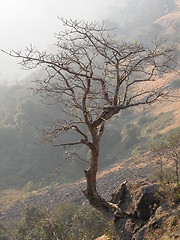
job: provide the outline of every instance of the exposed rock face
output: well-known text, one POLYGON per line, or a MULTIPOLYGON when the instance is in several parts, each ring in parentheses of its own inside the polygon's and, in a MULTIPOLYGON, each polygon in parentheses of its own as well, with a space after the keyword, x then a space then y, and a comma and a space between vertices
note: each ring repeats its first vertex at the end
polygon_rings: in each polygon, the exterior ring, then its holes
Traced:
POLYGON ((180 239, 180 207, 179 209, 177 208, 173 209, 172 206, 166 205, 168 204, 163 204, 163 205, 159 207, 146 224, 142 227, 133 235, 132 240, 152 240, 156 239, 160 240, 169 239, 180 239))
MULTIPOLYGON (((154 212, 153 211, 154 204, 157 202, 155 196, 159 186, 143 181, 138 181, 133 184, 129 184, 125 182, 122 184, 120 186, 112 196, 111 202, 117 204, 128 216, 124 218, 118 217, 120 216, 115 216, 114 222, 115 230, 115 239, 127 240, 133 239, 133 236, 135 234, 145 225, 150 218, 154 212)), ((139 240, 141 238, 134 238, 139 240)))

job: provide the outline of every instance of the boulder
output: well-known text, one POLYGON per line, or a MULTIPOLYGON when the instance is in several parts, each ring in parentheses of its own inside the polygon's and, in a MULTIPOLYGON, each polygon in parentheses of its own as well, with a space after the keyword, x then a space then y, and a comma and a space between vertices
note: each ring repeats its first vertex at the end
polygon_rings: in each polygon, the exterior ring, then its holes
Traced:
POLYGON ((148 181, 141 180, 130 184, 126 182, 122 183, 118 189, 112 195, 111 202, 116 204, 124 211, 126 215, 125 217, 117 216, 115 215, 114 221, 115 233, 115 239, 128 240, 132 239, 133 235, 141 228, 145 225, 150 218, 154 212, 154 205, 156 202, 156 194, 158 189, 158 185, 147 182, 148 181))
POLYGON ((170 239, 180 239, 180 227, 179 229, 180 223, 180 217, 177 216, 180 214, 180 208, 179 210, 170 206, 167 204, 163 204, 162 206, 158 207, 156 211, 151 217, 147 223, 143 226, 132 236, 132 240, 145 240, 145 239, 150 240, 159 239, 157 240, 170 239))

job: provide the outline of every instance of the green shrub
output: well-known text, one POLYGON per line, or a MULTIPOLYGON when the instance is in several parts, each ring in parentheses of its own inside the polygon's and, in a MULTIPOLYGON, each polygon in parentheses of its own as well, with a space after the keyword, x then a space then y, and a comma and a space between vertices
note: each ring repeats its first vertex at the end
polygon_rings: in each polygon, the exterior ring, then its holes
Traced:
POLYGON ((38 240, 50 240, 48 239, 56 240, 56 238, 54 238, 53 231, 57 228, 53 222, 53 229, 52 227, 51 220, 46 212, 44 212, 38 208, 33 206, 31 207, 27 207, 25 211, 25 216, 22 221, 17 224, 16 228, 13 233, 13 236, 11 240, 33 240, 31 239, 38 240))
POLYGON ((33 181, 29 181, 23 188, 23 191, 26 192, 31 192, 37 189, 37 188, 33 181))
POLYGON ((160 169, 157 169, 153 171, 154 172, 150 174, 149 178, 153 181, 158 181, 162 183, 167 184, 175 183, 176 181, 176 177, 173 169, 171 168, 163 168, 163 172, 161 173, 160 169))
POLYGON ((0 239, 3 240, 9 240, 10 235, 7 230, 4 226, 2 222, 0 220, 0 239))
POLYGON ((164 184, 166 183, 161 183, 157 194, 156 197, 157 202, 158 202, 162 205, 164 203, 168 203, 168 204, 173 206, 177 204, 178 206, 180 203, 180 185, 177 185, 173 183, 164 184))
POLYGON ((83 239, 86 240, 96 239, 99 236, 103 235, 105 231, 106 229, 106 231, 110 230, 110 226, 105 220, 102 215, 98 211, 93 208, 82 207, 73 217, 73 234, 75 234, 76 238, 79 239, 83 236, 83 239))
POLYGON ((99 212, 94 209, 87 207, 80 207, 72 203, 68 203, 60 206, 54 213, 50 213, 47 211, 43 211, 35 206, 27 207, 25 211, 25 215, 21 222, 18 223, 14 231, 12 240, 32 240, 30 239, 39 240, 55 240, 59 239, 74 240, 78 240, 82 239, 87 240, 92 240, 104 234, 104 232, 110 232, 110 223, 107 222, 99 212))

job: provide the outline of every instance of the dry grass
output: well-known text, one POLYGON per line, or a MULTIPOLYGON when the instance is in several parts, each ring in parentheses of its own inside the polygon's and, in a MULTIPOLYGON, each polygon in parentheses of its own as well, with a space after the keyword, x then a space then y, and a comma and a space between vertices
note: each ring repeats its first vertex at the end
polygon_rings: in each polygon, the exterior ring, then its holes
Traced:
MULTIPOLYGON (((179 126, 180 126, 180 89, 176 89, 178 90, 174 90, 173 94, 173 98, 168 101, 167 101, 160 103, 154 105, 152 110, 152 114, 157 116, 162 113, 166 113, 171 112, 173 115, 174 120, 172 124, 171 125, 164 128, 160 133, 165 133, 170 130, 179 126)), ((174 79, 178 78, 177 74, 173 73, 169 73, 163 76, 163 78, 165 78, 168 83, 171 83, 173 80, 174 79)))
POLYGON ((24 202, 24 200, 28 197, 33 195, 31 194, 35 194, 35 192, 31 193, 26 193, 22 190, 8 189, 9 190, 4 190, 0 192, 0 211, 5 210, 11 207, 12 206, 18 201, 24 202))
POLYGON ((22 191, 11 189, 7 190, 5 190, 0 192, 0 210, 9 208, 11 206, 17 201, 19 200, 23 200, 24 196, 22 192, 22 191))

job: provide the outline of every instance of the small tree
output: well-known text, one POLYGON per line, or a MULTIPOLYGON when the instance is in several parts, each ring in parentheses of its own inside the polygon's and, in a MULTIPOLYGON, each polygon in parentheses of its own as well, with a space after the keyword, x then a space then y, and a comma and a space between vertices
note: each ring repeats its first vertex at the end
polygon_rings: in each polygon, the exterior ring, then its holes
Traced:
POLYGON ((54 53, 41 52, 32 47, 27 48, 25 52, 12 50, 9 55, 21 59, 21 65, 29 70, 41 66, 46 74, 42 79, 37 80, 37 86, 36 90, 52 104, 58 105, 62 110, 64 119, 59 119, 53 122, 50 129, 45 131, 44 135, 49 141, 54 141, 54 145, 65 148, 80 145, 84 145, 89 149, 90 153, 89 168, 85 172, 87 183, 86 189, 83 191, 88 200, 91 205, 103 213, 108 218, 112 219, 116 213, 123 215, 127 214, 122 211, 118 206, 102 198, 99 194, 96 187, 96 177, 98 169, 100 143, 107 121, 111 120, 122 110, 138 106, 151 105, 167 96, 167 84, 163 78, 157 78, 174 69, 176 64, 174 60, 174 49, 167 47, 164 42, 155 42, 152 49, 147 48, 138 43, 127 43, 119 41, 114 37, 110 33, 104 26, 97 23, 89 23, 82 21, 65 20, 60 19, 65 26, 65 30, 55 35, 57 40, 56 46, 58 51, 54 53), (71 142, 63 142, 62 138, 58 138, 65 133, 72 133, 76 132, 75 140, 71 142))
POLYGON ((167 158, 166 155, 166 147, 164 143, 162 142, 158 143, 155 143, 155 144, 151 146, 151 152, 153 153, 153 157, 157 157, 159 159, 160 163, 160 179, 163 180, 163 159, 166 158, 167 158))
POLYGON ((179 182, 179 173, 180 155, 180 132, 177 132, 172 134, 164 141, 162 141, 151 146, 151 150, 154 155, 160 159, 161 173, 161 180, 163 180, 163 159, 169 160, 174 162, 175 164, 175 172, 177 185, 179 182))
POLYGON ((166 145, 168 152, 168 158, 174 161, 175 165, 175 170, 176 180, 177 184, 178 184, 180 180, 179 177, 179 172, 180 156, 180 132, 177 133, 173 134, 170 135, 170 136, 167 143, 167 147, 166 145))

